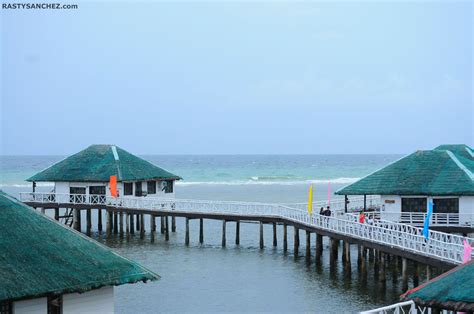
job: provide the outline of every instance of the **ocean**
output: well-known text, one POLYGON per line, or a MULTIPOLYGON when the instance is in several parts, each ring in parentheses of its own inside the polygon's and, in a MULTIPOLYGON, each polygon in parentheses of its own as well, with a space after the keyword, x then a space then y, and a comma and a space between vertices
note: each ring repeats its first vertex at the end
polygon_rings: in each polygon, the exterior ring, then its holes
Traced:
MULTIPOLYGON (((184 246, 184 220, 177 219, 177 233, 170 233, 170 241, 166 242, 159 231, 154 242, 150 241, 149 234, 142 240, 136 235, 128 240, 117 237, 106 239, 95 231, 92 236, 117 252, 138 262, 161 275, 161 279, 155 282, 121 286, 116 289, 115 301, 116 313, 192 312, 297 312, 342 313, 364 310, 397 302, 402 285, 388 275, 385 287, 378 282, 372 268, 368 266, 368 274, 365 280, 357 271, 357 248, 352 245, 352 275, 350 279, 344 276, 341 259, 335 267, 329 267, 329 255, 326 241, 322 263, 315 263, 314 255, 310 263, 304 258, 304 247, 300 249, 300 257, 294 259, 291 242, 293 229, 289 229, 289 253, 284 253, 282 249, 282 229, 278 229, 278 247, 271 246, 271 226, 265 226, 265 250, 258 249, 258 224, 241 224, 241 246, 233 245, 234 224, 229 222, 227 228, 227 248, 221 248, 221 222, 205 220, 204 230, 204 245, 198 244, 198 221, 191 221, 191 245, 184 246)), ((401 157, 397 155, 174 155, 149 156, 142 157, 182 177, 175 187, 176 198, 267 202, 284 203, 301 203, 306 201, 309 183, 314 183, 314 200, 326 200, 329 181, 333 192, 401 157)), ((31 191, 31 185, 25 179, 65 156, 2 156, 0 160, 0 189, 15 196, 21 191, 31 191)), ((53 186, 39 183, 38 190, 49 191, 53 186)))

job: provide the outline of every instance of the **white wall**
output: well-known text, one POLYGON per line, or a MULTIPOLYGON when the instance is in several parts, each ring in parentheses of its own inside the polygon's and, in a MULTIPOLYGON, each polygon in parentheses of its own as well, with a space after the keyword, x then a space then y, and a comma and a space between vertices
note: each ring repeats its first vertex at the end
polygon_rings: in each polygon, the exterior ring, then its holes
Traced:
POLYGON ((38 299, 34 299, 22 301, 18 301, 13 303, 13 313, 16 314, 30 314, 37 313, 46 314, 47 312, 47 298, 36 298, 38 299))
POLYGON ((381 198, 381 219, 396 221, 398 221, 399 217, 397 213, 401 213, 401 197, 397 195, 382 195, 381 198))
POLYGON ((474 214, 474 196, 461 196, 459 199, 459 203, 460 223, 462 224, 466 222, 469 218, 465 216, 461 215, 464 214, 470 214, 471 216, 471 221, 472 221, 474 214))
POLYGON ((95 313, 114 313, 114 306, 113 287, 108 286, 100 289, 94 290, 80 294, 78 293, 68 294, 63 296, 63 314, 72 314, 95 313))

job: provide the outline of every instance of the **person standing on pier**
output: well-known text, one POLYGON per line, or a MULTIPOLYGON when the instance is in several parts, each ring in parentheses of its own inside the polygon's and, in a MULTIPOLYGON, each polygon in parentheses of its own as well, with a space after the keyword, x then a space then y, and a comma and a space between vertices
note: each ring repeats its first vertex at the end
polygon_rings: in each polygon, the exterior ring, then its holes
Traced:
POLYGON ((361 222, 362 224, 365 223, 365 216, 364 211, 360 211, 358 219, 360 224, 361 222))
POLYGON ((327 206, 326 210, 323 212, 324 215, 329 217, 330 215, 331 217, 331 213, 330 206, 327 206))
POLYGON ((322 208, 321 206, 319 214, 321 215, 325 215, 325 211, 323 206, 322 208))

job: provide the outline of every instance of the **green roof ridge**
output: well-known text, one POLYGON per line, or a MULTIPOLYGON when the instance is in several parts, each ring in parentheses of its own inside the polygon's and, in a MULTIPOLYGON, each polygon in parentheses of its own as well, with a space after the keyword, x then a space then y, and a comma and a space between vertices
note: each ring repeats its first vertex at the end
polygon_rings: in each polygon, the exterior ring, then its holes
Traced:
POLYGON ((446 152, 450 157, 458 166, 461 169, 465 172, 472 181, 474 181, 474 174, 463 164, 459 160, 451 151, 446 151, 446 152))

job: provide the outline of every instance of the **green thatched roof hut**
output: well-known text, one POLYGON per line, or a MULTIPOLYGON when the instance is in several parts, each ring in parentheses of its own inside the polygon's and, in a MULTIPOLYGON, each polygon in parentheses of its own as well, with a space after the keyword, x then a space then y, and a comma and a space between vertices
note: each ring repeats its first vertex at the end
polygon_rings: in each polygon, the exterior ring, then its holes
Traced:
POLYGON ((405 293, 402 297, 403 300, 412 300, 417 304, 422 306, 431 307, 461 312, 474 312, 474 260, 471 260, 469 263, 461 265, 429 281, 424 284, 405 293))
POLYGON ((81 293, 106 286, 112 286, 158 279, 158 275, 147 269, 115 253, 106 247, 87 237, 52 220, 1 191, 0 192, 0 303, 7 301, 36 298, 53 295, 59 295, 79 292, 81 293))

